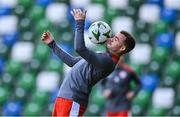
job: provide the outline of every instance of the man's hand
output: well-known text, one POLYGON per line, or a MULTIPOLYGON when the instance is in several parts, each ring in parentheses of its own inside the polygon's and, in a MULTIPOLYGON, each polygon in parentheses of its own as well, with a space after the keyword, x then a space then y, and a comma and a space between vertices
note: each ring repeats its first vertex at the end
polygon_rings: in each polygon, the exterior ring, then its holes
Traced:
POLYGON ((71 13, 74 17, 75 20, 85 20, 86 14, 86 10, 77 9, 73 9, 71 12, 71 13))
POLYGON ((103 95, 107 98, 111 97, 112 91, 110 89, 106 89, 103 93, 103 95))
POLYGON ((53 41, 53 37, 51 33, 49 32, 44 32, 41 37, 41 40, 45 42, 44 43, 48 44, 53 41))
POLYGON ((126 96, 126 97, 128 100, 132 100, 134 96, 134 92, 133 91, 129 91, 126 96))

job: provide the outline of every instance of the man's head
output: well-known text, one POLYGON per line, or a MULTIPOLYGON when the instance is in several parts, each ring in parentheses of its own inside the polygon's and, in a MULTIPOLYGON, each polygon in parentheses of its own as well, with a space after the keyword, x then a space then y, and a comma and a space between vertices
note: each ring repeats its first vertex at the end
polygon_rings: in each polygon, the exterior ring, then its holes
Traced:
POLYGON ((130 52, 135 46, 135 41, 133 37, 127 32, 125 31, 120 31, 122 32, 118 32, 114 37, 108 39, 107 42, 107 47, 109 51, 110 52, 114 54, 120 55, 130 52))

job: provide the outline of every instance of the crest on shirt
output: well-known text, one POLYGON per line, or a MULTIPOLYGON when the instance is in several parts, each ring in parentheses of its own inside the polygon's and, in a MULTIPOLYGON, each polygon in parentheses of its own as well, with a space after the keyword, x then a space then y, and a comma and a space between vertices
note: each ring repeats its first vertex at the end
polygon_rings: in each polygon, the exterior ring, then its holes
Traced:
POLYGON ((126 71, 122 70, 124 71, 120 71, 119 74, 120 79, 124 79, 127 78, 127 74, 128 75, 126 71))

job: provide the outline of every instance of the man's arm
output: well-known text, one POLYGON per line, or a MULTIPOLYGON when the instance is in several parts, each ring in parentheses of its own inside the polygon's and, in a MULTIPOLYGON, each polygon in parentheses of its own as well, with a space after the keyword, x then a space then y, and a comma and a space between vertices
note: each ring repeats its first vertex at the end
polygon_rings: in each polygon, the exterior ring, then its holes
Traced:
POLYGON ((78 62, 81 58, 82 57, 75 57, 69 54, 62 49, 63 48, 58 47, 58 46, 54 40, 53 39, 52 34, 51 36, 50 32, 46 32, 42 35, 42 39, 41 37, 42 41, 43 41, 48 45, 59 58, 66 64, 71 67, 78 62))
POLYGON ((136 83, 136 88, 133 90, 128 92, 127 94, 127 98, 131 100, 134 96, 135 97, 140 90, 141 88, 141 82, 136 74, 136 73, 133 72, 131 76, 132 80, 136 83))
POLYGON ((75 40, 75 49, 78 54, 88 62, 94 65, 95 66, 102 68, 106 67, 113 64, 111 60, 112 59, 108 59, 110 58, 104 56, 100 56, 100 55, 86 48, 88 47, 85 46, 84 37, 84 24, 86 13, 86 11, 83 11, 79 9, 75 9, 71 12, 74 17, 74 18, 76 22, 75 40))

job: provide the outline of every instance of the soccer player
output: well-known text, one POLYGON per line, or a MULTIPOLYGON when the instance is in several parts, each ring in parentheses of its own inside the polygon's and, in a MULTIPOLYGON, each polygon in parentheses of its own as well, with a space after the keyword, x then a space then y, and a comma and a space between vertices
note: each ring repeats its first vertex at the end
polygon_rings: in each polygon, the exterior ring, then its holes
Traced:
POLYGON ((65 77, 63 82, 60 88, 57 99, 56 99, 53 111, 53 116, 82 116, 86 109, 88 102, 89 95, 93 86, 99 81, 104 78, 108 76, 114 69, 120 56, 130 51, 134 48, 135 44, 134 38, 128 33, 124 31, 117 33, 114 37, 109 39, 109 41, 107 41, 107 45, 108 51, 104 53, 96 53, 90 50, 85 46, 84 37, 84 24, 86 15, 86 11, 79 9, 75 9, 71 12, 74 17, 76 25, 74 44, 75 50, 80 56, 81 57, 74 57, 65 52, 64 50, 57 46, 56 42, 54 41, 53 37, 50 32, 46 32, 42 35, 41 39, 46 43, 61 60, 69 66, 72 67, 68 75, 65 77))
POLYGON ((107 116, 117 116, 126 117, 130 114, 128 112, 130 111, 131 107, 131 102, 132 100, 139 91, 141 87, 141 83, 138 77, 134 71, 126 64, 124 63, 124 59, 125 58, 121 57, 116 68, 105 80, 105 89, 103 95, 107 98, 106 103, 105 111, 107 116), (136 87, 132 90, 131 88, 130 90, 130 85, 133 80, 135 84, 136 82, 136 87))

